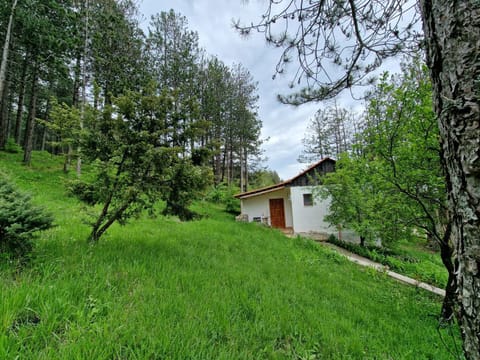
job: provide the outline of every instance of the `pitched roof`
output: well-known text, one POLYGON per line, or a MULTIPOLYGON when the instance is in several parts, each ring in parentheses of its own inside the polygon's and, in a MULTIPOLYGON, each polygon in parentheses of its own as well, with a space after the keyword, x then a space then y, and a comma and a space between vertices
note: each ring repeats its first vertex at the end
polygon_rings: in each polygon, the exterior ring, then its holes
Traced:
POLYGON ((290 185, 297 179, 303 176, 320 165, 326 161, 336 161, 328 157, 326 157, 317 162, 313 164, 303 171, 297 175, 290 179, 276 184, 265 187, 252 190, 238 194, 233 196, 240 199, 256 196, 285 188, 286 186, 290 185))

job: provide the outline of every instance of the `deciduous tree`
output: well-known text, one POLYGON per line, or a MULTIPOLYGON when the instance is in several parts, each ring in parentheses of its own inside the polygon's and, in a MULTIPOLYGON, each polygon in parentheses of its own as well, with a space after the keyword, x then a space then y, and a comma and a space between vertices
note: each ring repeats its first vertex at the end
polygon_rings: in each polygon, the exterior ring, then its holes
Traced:
POLYGON ((480 201, 480 168, 479 151, 480 125, 478 120, 480 116, 479 86, 480 70, 478 55, 478 44, 480 40, 480 3, 476 0, 453 2, 442 0, 418 0, 418 3, 400 0, 371 1, 301 0, 276 1, 271 0, 259 23, 246 27, 237 26, 244 35, 256 30, 263 32, 268 41, 284 49, 276 71, 281 73, 292 60, 296 58, 299 70, 294 80, 303 83, 303 89, 288 96, 280 96, 281 101, 295 104, 323 100, 336 96, 344 89, 371 82, 367 76, 380 66, 384 59, 419 46, 421 35, 418 30, 420 17, 423 24, 423 43, 433 86, 434 108, 439 123, 442 160, 449 197, 449 216, 452 223, 452 233, 456 255, 459 292, 457 317, 462 330, 464 355, 469 359, 478 359, 480 352, 480 298, 477 293, 480 288, 480 221, 479 205, 480 201))

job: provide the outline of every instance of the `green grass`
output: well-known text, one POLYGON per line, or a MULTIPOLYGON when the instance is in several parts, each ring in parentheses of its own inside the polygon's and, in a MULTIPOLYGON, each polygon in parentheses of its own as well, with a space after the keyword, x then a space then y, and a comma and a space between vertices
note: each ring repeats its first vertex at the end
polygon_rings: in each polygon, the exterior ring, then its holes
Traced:
POLYGON ((197 203, 194 208, 206 216, 201 220, 182 224, 173 218, 140 218, 123 227, 114 225, 96 246, 88 245, 85 240, 90 230, 83 222, 82 205, 75 199, 66 197, 62 184, 70 175, 61 174, 61 161, 44 154, 34 154, 32 169, 19 165, 18 156, 0 153, 0 170, 7 171, 19 187, 32 193, 36 202, 44 205, 55 214, 57 227, 40 235, 31 265, 21 271, 4 264, 0 268, 0 359, 408 359, 450 359, 460 343, 458 335, 450 336, 450 329, 436 329, 442 299, 423 291, 399 284, 376 272, 351 264, 335 253, 308 240, 287 238, 279 232, 252 224, 235 223, 232 217, 209 203, 197 203))
POLYGON ((421 243, 419 239, 416 243, 407 241, 398 242, 393 250, 368 246, 363 247, 358 244, 343 242, 335 238, 329 238, 329 242, 362 256, 387 266, 391 270, 418 280, 445 289, 448 278, 448 273, 442 262, 439 252, 434 252, 427 248, 426 243, 421 243))
POLYGON ((409 258, 416 259, 412 262, 406 262, 404 266, 409 272, 411 276, 415 278, 445 289, 448 278, 448 273, 442 262, 439 251, 435 252, 429 249, 428 248, 426 243, 420 243, 405 242, 400 244, 399 245, 399 249, 409 258))

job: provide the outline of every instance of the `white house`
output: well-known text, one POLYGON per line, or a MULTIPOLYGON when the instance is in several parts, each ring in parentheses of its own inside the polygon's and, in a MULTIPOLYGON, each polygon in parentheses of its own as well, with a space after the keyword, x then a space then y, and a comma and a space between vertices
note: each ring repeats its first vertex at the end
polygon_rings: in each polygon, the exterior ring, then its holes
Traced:
POLYGON ((325 238, 332 234, 337 234, 337 229, 324 221, 324 217, 327 213, 329 204, 328 199, 322 200, 314 197, 314 186, 318 186, 319 180, 326 173, 335 171, 335 160, 328 158, 324 158, 301 173, 289 180, 270 186, 245 192, 234 196, 241 200, 241 216, 245 221, 261 222, 270 226, 298 234, 314 234, 318 237, 325 238))

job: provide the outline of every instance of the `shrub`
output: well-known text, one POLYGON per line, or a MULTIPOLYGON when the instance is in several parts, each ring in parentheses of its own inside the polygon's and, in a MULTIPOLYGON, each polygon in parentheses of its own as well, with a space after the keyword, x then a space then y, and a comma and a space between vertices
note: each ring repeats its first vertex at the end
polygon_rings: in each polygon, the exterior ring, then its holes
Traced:
POLYGON ((168 186, 164 188, 162 196, 166 202, 166 206, 163 212, 166 215, 171 215, 178 216, 181 221, 190 221, 199 216, 188 208, 194 200, 200 198, 202 194, 212 180, 211 171, 208 167, 194 166, 190 161, 180 161, 171 168, 171 177, 168 182, 168 186))
POLYGON ((12 256, 17 258, 24 257, 30 253, 32 249, 34 239, 37 231, 43 230, 52 226, 53 218, 49 213, 45 212, 43 208, 33 205, 29 196, 18 191, 11 183, 6 180, 3 174, 0 177, 0 254, 4 257, 12 256))
POLYGON ((234 194, 238 193, 240 189, 228 185, 224 183, 221 183, 210 190, 206 197, 207 200, 214 203, 220 203, 225 205, 225 211, 232 214, 240 214, 240 200, 234 197, 234 194))
POLYGON ((90 205, 95 205, 99 200, 98 193, 94 184, 90 184, 80 180, 72 180, 67 183, 67 190, 69 194, 75 196, 80 200, 90 205))
POLYGON ((9 153, 18 153, 22 152, 22 150, 21 146, 18 145, 13 138, 8 138, 8 139, 5 145, 5 151, 9 153))

